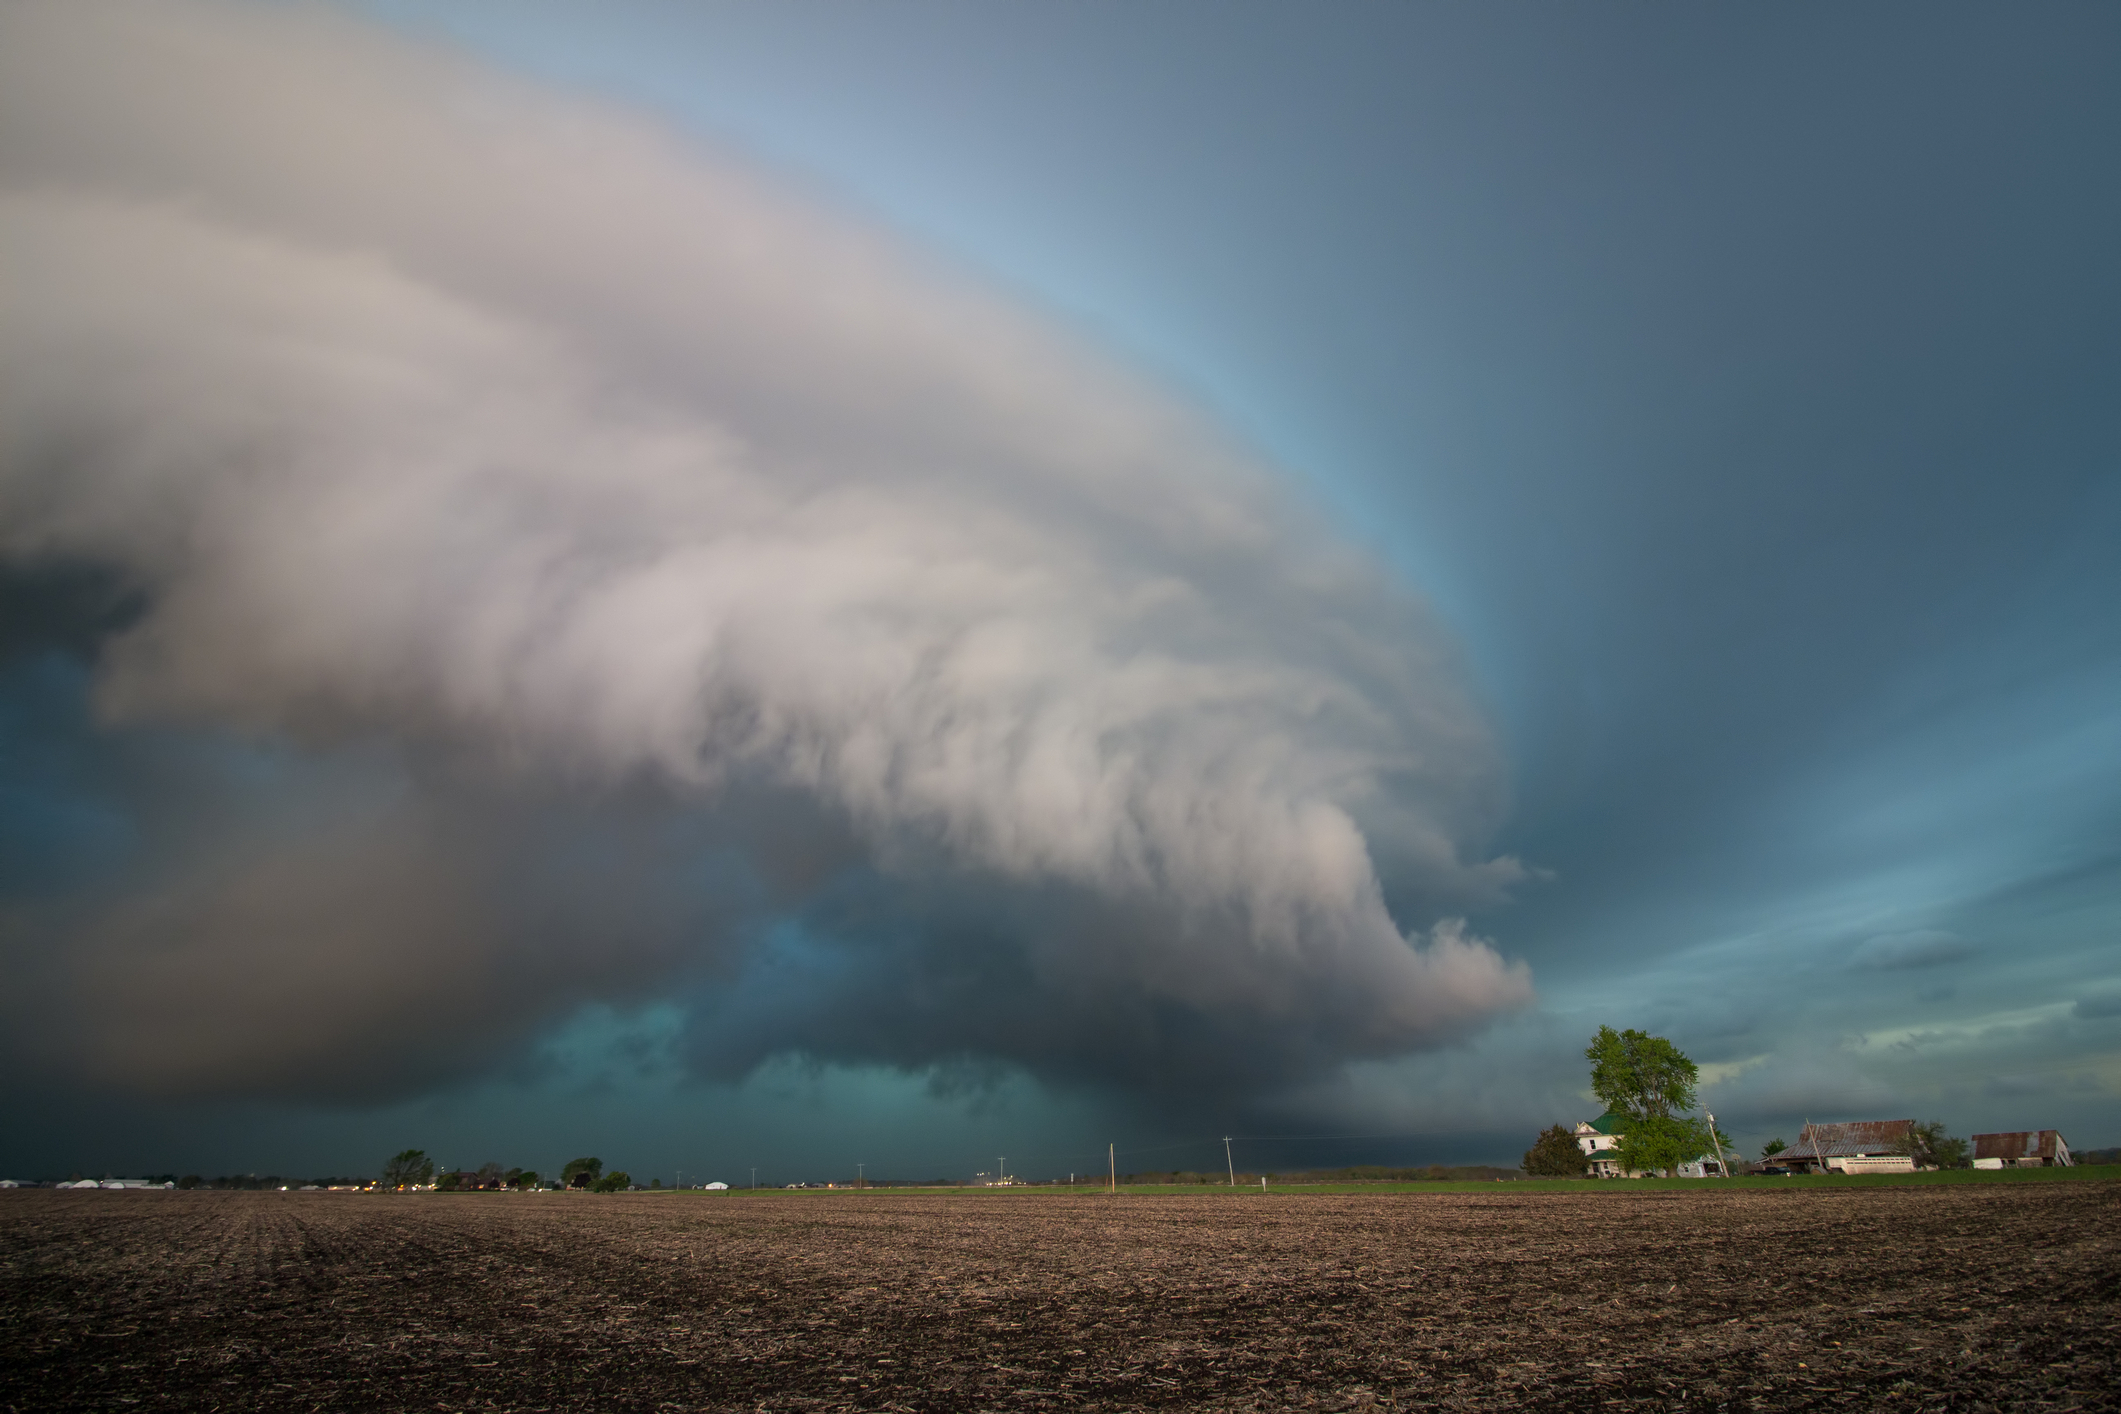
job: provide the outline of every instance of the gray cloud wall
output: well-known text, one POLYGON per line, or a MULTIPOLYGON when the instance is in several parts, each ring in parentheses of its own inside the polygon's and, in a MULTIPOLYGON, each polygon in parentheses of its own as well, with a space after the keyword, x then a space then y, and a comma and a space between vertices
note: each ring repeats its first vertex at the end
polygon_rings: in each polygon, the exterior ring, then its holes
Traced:
POLYGON ((1070 1074, 1093 1049, 1106 1077, 1237 1044, 1301 1071, 1438 1044, 1530 999, 1528 974, 1440 916, 1502 895, 1524 870, 1482 851, 1506 803, 1501 761, 1449 643, 1407 592, 1334 541, 1193 411, 875 233, 625 115, 562 99, 324 14, 248 6, 95 4, 11 9, 0 59, 0 221, 11 314, 0 337, 0 553, 20 569, 93 565, 138 593, 144 612, 99 650, 93 700, 109 731, 184 730, 292 752, 289 780, 325 802, 292 834, 243 825, 165 851, 100 896, 24 926, 63 945, 40 1045, 89 1038, 114 1079, 183 1093, 344 1091, 303 1077, 357 1037, 457 1029, 470 1053, 515 1042, 579 1004, 731 978, 772 918, 805 913, 839 963, 777 974, 725 1043, 698 1046, 726 1066, 816 1044, 816 1020, 862 1009, 870 969, 972 988, 947 1005, 880 1000, 853 1057, 916 1066, 969 1051, 1070 1074), (525 887, 628 829, 667 843, 568 889, 525 887), (1427 915, 1395 920, 1377 885, 1383 859, 1427 915), (978 1020, 984 984, 1037 1024, 1004 1030, 978 1020))

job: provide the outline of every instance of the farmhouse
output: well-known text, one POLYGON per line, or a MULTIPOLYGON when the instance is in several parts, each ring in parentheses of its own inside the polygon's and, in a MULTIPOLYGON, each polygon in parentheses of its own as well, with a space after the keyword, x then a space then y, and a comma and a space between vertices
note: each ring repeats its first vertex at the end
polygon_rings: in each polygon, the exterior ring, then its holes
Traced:
POLYGON ((1592 1176, 1604 1178, 1624 1176, 1617 1160, 1610 1152, 1625 1133, 1626 1116, 1615 1111, 1609 1111, 1592 1121, 1576 1123, 1574 1133, 1578 1146, 1587 1156, 1592 1176))
POLYGON ((1913 1172, 1914 1120, 1903 1120, 1805 1124, 1796 1143, 1776 1156, 1776 1162, 1799 1172, 1817 1173, 1830 1171, 1848 1173, 1913 1172))
MULTIPOLYGON (((1592 1121, 1576 1123, 1573 1131, 1577 1144, 1587 1157, 1591 1176, 1605 1178, 1652 1176, 1641 1171, 1623 1169, 1615 1151, 1626 1130, 1628 1116, 1616 1111, 1609 1111, 1592 1121)), ((1683 1178, 1726 1177, 1728 1173, 1722 1160, 1714 1153, 1705 1153, 1677 1165, 1676 1175, 1683 1178)))
POLYGON ((1973 1138, 1975 1168, 2074 1166, 2074 1160, 2062 1136, 2054 1130, 1976 1134, 1973 1138))

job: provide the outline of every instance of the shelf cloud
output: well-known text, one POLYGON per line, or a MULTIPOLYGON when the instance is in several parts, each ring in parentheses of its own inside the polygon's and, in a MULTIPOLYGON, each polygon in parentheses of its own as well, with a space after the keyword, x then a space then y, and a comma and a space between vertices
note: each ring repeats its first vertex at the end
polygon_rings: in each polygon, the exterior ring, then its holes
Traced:
POLYGON ((127 590, 139 611, 96 646, 92 700, 106 733, 186 733, 289 753, 283 788, 322 803, 166 838, 111 886, 5 933, 5 947, 63 945, 40 983, 40 1045, 86 1042, 113 1081, 173 1093, 374 1096, 419 1088, 420 1065, 325 1066, 351 1044, 447 1035, 465 1064, 499 1053, 586 1002, 695 997, 694 1064, 724 1074, 789 1051, 918 1068, 971 1056, 1099 1082, 1219 1074, 1244 1084, 1442 1044, 1531 999, 1529 976, 1449 916, 1505 892, 1524 871, 1481 850, 1505 805, 1498 752, 1448 641, 1415 599, 1283 497, 1273 476, 1193 409, 1028 312, 725 153, 326 13, 242 4, 14 5, 0 20, 0 556, 14 573, 90 568, 127 590))

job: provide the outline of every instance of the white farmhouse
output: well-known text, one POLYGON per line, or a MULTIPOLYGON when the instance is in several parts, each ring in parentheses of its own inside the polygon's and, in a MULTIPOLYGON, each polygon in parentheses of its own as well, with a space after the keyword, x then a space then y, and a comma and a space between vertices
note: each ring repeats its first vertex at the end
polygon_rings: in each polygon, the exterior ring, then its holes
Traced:
POLYGON ((1614 1111, 1609 1111, 1592 1121, 1578 1123, 1573 1130, 1578 1146, 1588 1156, 1591 1175, 1603 1178, 1631 1176, 1623 1173, 1617 1158, 1611 1153, 1625 1132, 1626 1116, 1614 1111))

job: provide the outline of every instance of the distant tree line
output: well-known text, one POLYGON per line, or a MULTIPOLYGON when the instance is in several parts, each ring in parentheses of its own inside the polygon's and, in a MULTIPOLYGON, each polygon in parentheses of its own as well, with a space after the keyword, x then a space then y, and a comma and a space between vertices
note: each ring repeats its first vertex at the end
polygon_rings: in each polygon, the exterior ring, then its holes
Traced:
POLYGON ((556 1182, 545 1178, 536 1170, 516 1167, 505 1168, 492 1160, 473 1170, 460 1169, 437 1172, 436 1166, 423 1150, 407 1149, 393 1156, 384 1166, 382 1186, 392 1189, 432 1186, 436 1191, 528 1191, 547 1187, 577 1189, 603 1193, 623 1191, 635 1185, 623 1169, 605 1173, 602 1159, 592 1156, 569 1160, 556 1182))

